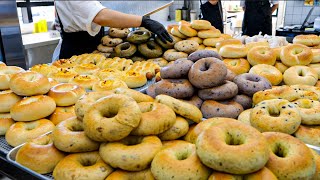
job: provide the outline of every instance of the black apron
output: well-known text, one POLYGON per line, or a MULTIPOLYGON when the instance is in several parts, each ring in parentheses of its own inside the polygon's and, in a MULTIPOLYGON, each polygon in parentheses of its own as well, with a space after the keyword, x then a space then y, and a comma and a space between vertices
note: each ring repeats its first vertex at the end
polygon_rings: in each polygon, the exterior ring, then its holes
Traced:
POLYGON ((95 50, 96 50, 101 41, 101 39, 104 35, 104 26, 103 28, 102 26, 100 31, 96 36, 92 36, 86 31, 73 32, 69 33, 64 31, 64 28, 57 11, 56 10, 59 23, 60 23, 61 31, 62 42, 60 52, 59 59, 66 59, 70 58, 74 55, 78 55, 86 53, 91 53, 95 50))
POLYGON ((206 3, 202 4, 202 1, 200 0, 201 5, 200 7, 202 16, 201 19, 209 21, 211 24, 213 26, 221 31, 222 34, 223 32, 223 16, 221 2, 220 0, 218 2, 216 5, 212 5, 211 3, 207 1, 206 3))
POLYGON ((245 10, 243 22, 242 27, 243 35, 254 36, 254 35, 258 35, 261 30, 263 36, 265 34, 271 35, 272 33, 272 9, 269 0, 245 0, 245 10))

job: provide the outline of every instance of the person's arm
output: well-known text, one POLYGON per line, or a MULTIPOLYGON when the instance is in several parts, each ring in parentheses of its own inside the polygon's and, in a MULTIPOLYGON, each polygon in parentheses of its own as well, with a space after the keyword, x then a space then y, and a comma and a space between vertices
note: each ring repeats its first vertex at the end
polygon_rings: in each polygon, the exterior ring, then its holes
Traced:
POLYGON ((101 26, 106 26, 118 28, 125 28, 134 27, 138 27, 141 25, 142 21, 142 17, 140 16, 127 14, 116 11, 110 9, 104 8, 106 9, 103 9, 97 14, 93 20, 93 22, 100 25, 101 26))
POLYGON ((278 8, 279 4, 273 4, 272 9, 272 13, 274 13, 274 11, 278 8))

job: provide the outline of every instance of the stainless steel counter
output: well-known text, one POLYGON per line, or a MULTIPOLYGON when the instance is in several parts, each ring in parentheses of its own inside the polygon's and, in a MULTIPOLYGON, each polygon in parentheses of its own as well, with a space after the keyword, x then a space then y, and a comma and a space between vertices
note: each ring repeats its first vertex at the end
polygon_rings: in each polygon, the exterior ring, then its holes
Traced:
POLYGON ((60 33, 56 31, 51 31, 53 32, 39 33, 22 35, 22 39, 25 51, 25 54, 30 68, 34 65, 39 64, 51 63, 52 55, 60 39, 60 33))

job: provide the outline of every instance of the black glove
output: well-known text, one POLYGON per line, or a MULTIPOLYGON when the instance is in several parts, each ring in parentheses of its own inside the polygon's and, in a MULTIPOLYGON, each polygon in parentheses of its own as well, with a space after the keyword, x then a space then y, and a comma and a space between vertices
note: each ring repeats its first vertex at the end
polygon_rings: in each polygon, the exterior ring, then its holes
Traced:
POLYGON ((166 43, 166 41, 173 42, 173 40, 166 30, 164 26, 160 23, 145 16, 143 16, 141 26, 144 27, 154 33, 160 38, 163 43, 166 43))

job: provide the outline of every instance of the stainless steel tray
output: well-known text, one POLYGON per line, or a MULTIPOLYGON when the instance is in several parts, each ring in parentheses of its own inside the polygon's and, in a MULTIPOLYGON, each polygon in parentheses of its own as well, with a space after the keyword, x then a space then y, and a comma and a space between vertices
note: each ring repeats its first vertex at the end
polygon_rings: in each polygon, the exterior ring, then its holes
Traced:
POLYGON ((5 139, 5 136, 0 136, 0 152, 5 153, 3 154, 8 154, 11 149, 13 149, 13 147, 9 145, 5 139))
POLYGON ((24 144, 18 146, 13 148, 8 152, 7 157, 8 162, 13 165, 20 169, 21 169, 38 178, 44 180, 52 180, 53 178, 52 173, 45 174, 43 175, 36 172, 22 165, 15 161, 16 155, 18 151, 24 144))
POLYGON ((320 154, 320 147, 308 144, 306 144, 308 147, 314 150, 319 154, 320 154))

